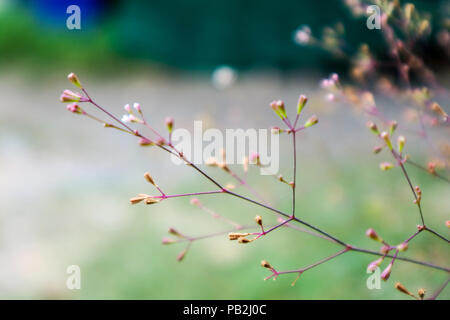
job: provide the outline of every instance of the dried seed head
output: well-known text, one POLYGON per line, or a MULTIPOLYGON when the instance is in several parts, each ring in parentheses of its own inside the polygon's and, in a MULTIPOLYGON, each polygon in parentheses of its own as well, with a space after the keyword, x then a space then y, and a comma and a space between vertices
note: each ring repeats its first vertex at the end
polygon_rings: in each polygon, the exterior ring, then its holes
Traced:
POLYGON ((238 242, 244 244, 252 242, 253 241, 244 237, 240 237, 236 240, 238 240, 238 242))
POLYGON ((305 129, 306 128, 310 127, 318 123, 319 120, 317 116, 315 115, 312 116, 308 119, 304 125, 305 129))
POLYGON ((260 216, 256 216, 255 219, 256 223, 261 226, 263 225, 262 217, 260 216))
POLYGON ((134 197, 130 199, 131 204, 135 204, 139 203, 147 198, 147 196, 138 195, 137 197, 134 197))
POLYGON ((160 199, 157 199, 152 197, 148 197, 145 199, 145 203, 148 205, 154 204, 160 202, 160 199))
POLYGON ((79 88, 82 88, 82 86, 79 79, 76 74, 72 72, 73 73, 70 73, 67 77, 69 81, 73 83, 73 84, 79 88))
POLYGON ((150 183, 155 186, 156 186, 156 185, 153 179, 149 173, 150 172, 146 172, 144 175, 145 179, 150 183))
POLYGON ((415 296, 410 292, 408 291, 404 285, 399 282, 396 282, 394 286, 395 288, 396 289, 401 292, 410 296, 415 296))
POLYGON ((375 123, 374 123, 370 121, 368 123, 367 121, 367 126, 374 134, 378 135, 379 133, 379 131, 375 123))
POLYGON ((272 269, 272 267, 268 261, 264 260, 261 261, 261 266, 268 269, 272 269))
POLYGON ((418 294, 421 300, 422 299, 423 299, 426 293, 426 290, 422 288, 421 288, 419 289, 418 290, 418 294))
POLYGON ((237 240, 242 237, 245 237, 251 234, 247 233, 236 233, 232 232, 234 233, 229 233, 228 236, 229 236, 229 240, 237 240))

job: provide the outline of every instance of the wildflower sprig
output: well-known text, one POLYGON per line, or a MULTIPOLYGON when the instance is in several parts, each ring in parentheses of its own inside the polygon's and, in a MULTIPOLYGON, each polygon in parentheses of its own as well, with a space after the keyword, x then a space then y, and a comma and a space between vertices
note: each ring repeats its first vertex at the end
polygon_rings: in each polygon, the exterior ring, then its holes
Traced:
MULTIPOLYGON (((167 199, 187 197, 197 197, 201 195, 217 195, 222 194, 237 198, 269 211, 277 215, 279 219, 278 224, 271 226, 264 226, 261 216, 255 218, 259 231, 244 232, 245 226, 241 229, 234 228, 231 232, 226 232, 230 239, 243 243, 252 242, 276 230, 282 229, 282 227, 291 228, 306 232, 314 236, 322 238, 342 247, 342 250, 307 267, 289 271, 278 271, 268 264, 264 264, 264 268, 270 269, 273 274, 267 278, 275 278, 280 275, 294 273, 300 275, 306 271, 333 259, 342 254, 350 251, 365 254, 375 255, 385 258, 392 258, 391 269, 394 260, 405 261, 450 273, 448 268, 429 263, 400 256, 398 254, 402 247, 395 247, 384 253, 351 245, 318 227, 309 223, 295 215, 296 152, 296 133, 318 122, 316 118, 308 119, 303 127, 297 127, 296 124, 306 102, 305 98, 299 97, 300 105, 304 103, 302 107, 297 107, 297 115, 295 121, 291 122, 284 107, 284 103, 277 102, 275 107, 276 112, 288 127, 287 133, 292 135, 293 149, 293 195, 292 211, 287 213, 263 202, 245 196, 228 189, 213 177, 193 163, 171 143, 170 134, 173 129, 173 121, 166 122, 166 126, 169 132, 169 139, 165 137, 148 124, 140 107, 134 106, 137 114, 129 108, 125 108, 128 114, 132 113, 139 120, 126 122, 120 120, 93 100, 83 86, 82 89, 83 95, 79 99, 80 103, 87 102, 116 122, 119 126, 103 122, 137 137, 140 145, 152 145, 178 157, 214 185, 217 189, 210 191, 185 193, 168 195, 157 185, 154 178, 148 173, 144 174, 145 179, 159 191, 160 195, 155 196, 144 194, 140 194, 130 200, 133 204, 143 202, 150 204, 154 204, 167 199), (142 125, 155 135, 157 139, 150 139, 139 131, 130 127, 131 124, 142 125), (305 230, 292 224, 300 224, 310 230, 305 230), (388 254, 390 250, 395 250, 394 255, 388 254)), ((180 242, 187 242, 187 246, 179 254, 177 258, 180 261, 184 259, 192 243, 197 240, 210 238, 224 232, 197 237, 189 237, 172 228, 168 231, 173 237, 164 239, 163 244, 170 244, 180 242)), ((75 107, 70 108, 78 114, 85 114, 75 107)), ((423 230, 428 230, 433 233, 423 224, 417 234, 423 230)), ((256 157, 255 162, 261 162, 256 157)), ((227 171, 225 165, 223 169, 227 171)))

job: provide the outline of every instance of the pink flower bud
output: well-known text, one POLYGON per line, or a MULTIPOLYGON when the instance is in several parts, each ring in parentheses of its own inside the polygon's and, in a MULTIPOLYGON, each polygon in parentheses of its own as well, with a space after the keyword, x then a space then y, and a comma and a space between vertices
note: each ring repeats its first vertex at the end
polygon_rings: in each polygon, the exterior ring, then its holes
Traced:
POLYGON ((389 279, 392 269, 393 263, 391 262, 383 271, 380 276, 384 281, 387 281, 389 279))
POLYGON ((408 242, 404 242, 402 243, 397 246, 397 250, 402 251, 406 251, 408 248, 408 242))
POLYGON ((70 104, 66 106, 68 107, 66 107, 68 111, 73 112, 71 113, 82 114, 83 112, 83 110, 77 105, 79 104, 73 103, 70 104))
POLYGON ((165 119, 165 123, 167 128, 170 134, 172 132, 173 128, 174 121, 172 117, 168 117, 165 119))
POLYGON ((70 73, 67 77, 70 82, 71 82, 76 86, 80 88, 82 88, 82 86, 79 80, 79 79, 76 74, 72 73, 70 73))
POLYGON ((306 96, 302 95, 300 95, 298 102, 297 110, 297 114, 300 114, 302 110, 306 104, 308 100, 308 98, 306 96))
POLYGON ((176 241, 172 239, 168 238, 163 238, 162 240, 162 244, 166 245, 176 243, 176 241))
POLYGON ((395 166, 392 163, 388 162, 383 162, 381 163, 380 164, 380 168, 381 170, 386 171, 393 168, 395 166))
POLYGON ((284 102, 281 100, 274 100, 276 101, 272 101, 270 105, 271 107, 278 116, 282 119, 286 118, 287 116, 285 110, 284 102))
POLYGON ((308 119, 304 125, 305 129, 306 128, 310 127, 318 123, 319 120, 317 116, 315 115, 312 116, 308 119))
POLYGON ((141 107, 139 103, 134 103, 133 105, 134 109, 140 113, 141 111, 141 107))
POLYGON ((379 268, 379 265, 383 262, 384 258, 382 257, 370 263, 369 264, 367 270, 371 272, 375 271, 378 266, 379 268))
POLYGON ((378 235, 373 228, 369 228, 366 232, 366 236, 376 241, 381 242, 383 241, 381 237, 378 236, 378 235))
POLYGON ((131 108, 129 104, 127 104, 124 106, 124 110, 128 113, 131 114, 132 113, 131 108))
POLYGON ((86 98, 82 97, 82 95, 78 93, 75 93, 70 90, 64 90, 62 95, 60 97, 60 101, 63 102, 83 102, 88 101, 86 98))

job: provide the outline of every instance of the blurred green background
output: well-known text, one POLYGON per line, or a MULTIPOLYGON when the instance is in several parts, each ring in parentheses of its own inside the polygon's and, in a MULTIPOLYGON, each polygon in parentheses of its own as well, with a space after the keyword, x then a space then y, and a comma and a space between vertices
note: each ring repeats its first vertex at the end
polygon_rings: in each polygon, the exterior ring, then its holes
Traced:
MULTIPOLYGON (((204 128, 269 128, 280 123, 267 104, 274 99, 283 98, 292 114, 300 93, 311 97, 303 118, 315 113, 321 118, 319 125, 299 135, 298 210, 300 217, 353 244, 377 250, 378 246, 364 236, 365 229, 372 227, 393 243, 401 241, 413 232, 419 220, 410 192, 399 170, 380 172, 378 163, 389 158, 387 154, 374 156, 371 151, 376 142, 365 127, 365 117, 347 108, 326 103, 318 86, 320 78, 339 70, 344 78, 349 64, 316 49, 294 45, 293 33, 300 26, 306 24, 318 35, 322 27, 343 21, 350 44, 369 42, 380 55, 385 50, 379 33, 367 30, 364 19, 353 19, 340 1, 156 1, 0 1, 0 93, 2 97, 0 129, 0 298, 122 299, 405 299, 392 287, 399 280, 412 291, 424 286, 431 293, 447 276, 441 272, 401 262, 396 263, 391 278, 378 290, 366 289, 366 266, 374 257, 349 253, 305 273, 293 288, 290 284, 296 276, 284 276, 275 281, 262 281, 269 273, 258 265, 263 258, 281 270, 297 268, 317 261, 339 249, 327 242, 293 230, 281 230, 246 246, 229 241, 226 236, 195 242, 182 264, 175 259, 183 245, 162 246, 160 242, 170 226, 194 237, 230 228, 191 205, 186 197, 149 206, 130 206, 128 199, 138 193, 155 193, 141 176, 148 170, 167 193, 211 190, 211 185, 188 168, 174 165, 159 150, 139 148, 133 139, 71 114, 57 101, 61 91, 71 87, 65 76, 72 71, 77 73, 96 100, 120 116, 124 103, 140 102, 151 122, 162 130, 165 116, 174 116, 176 126, 192 130, 194 120, 203 120, 204 128), (211 73, 222 65, 231 65, 238 79, 224 89, 213 85, 211 73), (77 3, 82 11, 81 30, 68 30, 66 7, 77 3), (66 268, 71 265, 80 265, 82 290, 68 290, 66 268)), ((411 178, 424 190, 423 207, 429 224, 445 235, 450 201, 448 185, 410 167, 411 178)), ((267 225, 276 222, 271 213, 235 199, 214 196, 200 198, 205 205, 243 224, 252 224, 254 216, 261 215, 267 225)), ((290 211, 290 189, 252 168, 248 181, 273 204, 284 211, 290 211)), ((404 255, 442 265, 448 265, 448 249, 438 240, 424 233, 404 255)), ((422 164, 430 150, 423 140, 401 131, 408 136, 407 151, 422 164)), ((444 1, 415 1, 416 5, 434 14, 436 23, 449 13, 444 1)), ((290 178, 291 153, 289 141, 282 141, 281 174, 290 178)), ((448 61, 437 53, 431 40, 428 58, 448 66, 448 61)), ((402 111, 401 107, 385 106, 390 117, 395 118, 402 111)), ((225 183, 234 181, 217 170, 206 168, 225 183)), ((449 299, 448 289, 441 297, 449 299)))

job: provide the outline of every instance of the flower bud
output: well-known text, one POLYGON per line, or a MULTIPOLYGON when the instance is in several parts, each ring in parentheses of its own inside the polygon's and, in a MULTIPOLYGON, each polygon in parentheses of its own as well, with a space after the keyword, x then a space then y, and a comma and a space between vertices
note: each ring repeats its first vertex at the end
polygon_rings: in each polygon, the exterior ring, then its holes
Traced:
POLYGON ((408 248, 408 242, 404 242, 402 243, 397 246, 397 250, 402 251, 406 251, 408 248))
POLYGON ((194 205, 200 205, 200 200, 197 198, 192 198, 190 201, 191 204, 194 205))
POLYGON ((139 144, 142 146, 151 146, 155 144, 150 140, 146 138, 140 138, 139 140, 139 144))
POLYGON ((82 96, 81 94, 72 92, 71 90, 64 90, 62 95, 60 97, 60 101, 63 102, 78 102, 82 101, 84 102, 86 101, 82 96))
POLYGON ((73 83, 76 86, 80 88, 82 88, 82 86, 79 80, 79 79, 75 73, 70 73, 67 77, 69 81, 73 83))
POLYGON ((380 164, 380 168, 381 170, 386 171, 393 168, 395 166, 392 163, 388 162, 383 162, 381 163, 380 164))
POLYGON ((262 218, 261 216, 256 216, 255 219, 256 223, 261 226, 263 225, 262 218))
POLYGON ((173 235, 177 237, 185 237, 182 234, 175 229, 171 227, 171 228, 168 229, 168 233, 173 235))
POLYGON ((369 264, 367 270, 371 272, 374 272, 379 266, 383 261, 384 259, 384 257, 380 257, 380 258, 370 263, 369 264))
POLYGON ((392 265, 393 267, 392 261, 382 272, 380 276, 384 281, 387 281, 389 279, 392 269, 392 265))
POLYGON ((386 131, 383 131, 380 135, 380 137, 384 140, 386 144, 389 148, 391 150, 393 149, 392 146, 389 135, 386 131))
POLYGON ((170 134, 172 132, 173 128, 174 121, 172 117, 167 117, 165 121, 166 126, 170 134))
POLYGON ((382 151, 383 146, 376 146, 373 148, 373 152, 376 154, 377 154, 382 151))
POLYGON ((162 240, 162 244, 166 245, 171 244, 173 244, 177 242, 178 241, 176 241, 173 239, 167 238, 163 238, 162 240))
POLYGON ((187 252, 187 249, 182 250, 178 255, 177 258, 178 263, 179 262, 181 262, 184 258, 187 252))
POLYGON ((306 96, 302 95, 301 94, 298 101, 297 110, 297 114, 300 114, 302 110, 306 104, 308 100, 308 98, 306 96))
POLYGON ((127 105, 124 105, 124 109, 127 113, 132 114, 132 112, 131 108, 129 104, 125 104, 127 105))
POLYGON ((272 267, 268 261, 264 260, 261 261, 261 266, 268 269, 272 269, 272 267))
POLYGON ((147 197, 145 200, 145 203, 148 205, 154 204, 159 202, 162 200, 155 198, 151 197, 147 197))
POLYGON ((310 127, 318 123, 318 121, 319 121, 317 116, 315 115, 312 116, 308 119, 304 125, 305 129, 306 128, 310 127))
POLYGON ((398 139, 398 149, 399 153, 402 153, 404 146, 406 142, 406 140, 404 136, 399 136, 398 139))
POLYGON ((83 112, 83 110, 77 105, 79 104, 73 103, 70 104, 66 106, 68 107, 66 107, 68 111, 73 112, 71 113, 82 114, 83 112))
POLYGON ((448 229, 449 227, 450 229, 450 220, 447 220, 445 223, 448 229))
POLYGON ((134 103, 133 105, 134 109, 140 113, 142 112, 141 107, 139 103, 134 103))
POLYGON ((444 118, 444 121, 448 116, 448 115, 442 108, 438 103, 434 102, 431 106, 431 110, 443 118, 444 118))
POLYGON ((369 121, 368 123, 367 121, 367 126, 374 134, 378 135, 379 133, 379 131, 375 123, 369 121))
POLYGON ((390 127, 390 136, 391 134, 392 136, 395 131, 398 125, 398 122, 395 120, 391 122, 390 127))
POLYGON ((376 241, 381 242, 384 240, 380 237, 378 235, 373 228, 369 228, 366 232, 366 236, 376 241))
POLYGON ((271 133, 274 134, 279 134, 283 132, 283 130, 281 128, 277 127, 272 127, 271 129, 271 133))
POLYGON ((281 119, 285 119, 287 116, 285 110, 284 103, 282 100, 278 100, 276 101, 272 101, 270 105, 274 111, 281 119))

